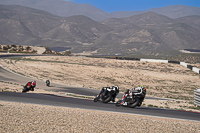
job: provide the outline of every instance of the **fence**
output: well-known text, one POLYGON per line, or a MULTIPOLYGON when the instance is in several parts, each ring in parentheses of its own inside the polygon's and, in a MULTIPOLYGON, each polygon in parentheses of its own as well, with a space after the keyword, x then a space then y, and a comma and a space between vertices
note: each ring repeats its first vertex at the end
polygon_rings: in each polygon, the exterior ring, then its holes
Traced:
POLYGON ((195 105, 200 106, 200 89, 196 89, 195 91, 194 89, 194 104, 197 104, 195 105))

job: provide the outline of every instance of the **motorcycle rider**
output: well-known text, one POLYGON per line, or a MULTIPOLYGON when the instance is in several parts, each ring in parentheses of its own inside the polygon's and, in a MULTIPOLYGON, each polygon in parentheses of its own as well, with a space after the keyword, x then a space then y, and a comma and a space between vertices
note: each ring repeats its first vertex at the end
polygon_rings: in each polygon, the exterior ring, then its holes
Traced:
POLYGON ((116 92, 113 96, 112 94, 112 102, 115 102, 115 99, 117 95, 119 92, 119 88, 116 84, 115 86, 109 87, 102 87, 102 89, 98 95, 97 98, 99 99, 101 94, 105 92, 105 94, 106 96, 108 92, 112 90, 114 90, 116 92))
POLYGON ((47 79, 46 81, 46 85, 49 86, 50 85, 50 81, 47 79))
POLYGON ((119 88, 116 84, 115 86, 112 86, 112 89, 116 92, 113 96, 112 98, 112 102, 115 102, 115 99, 119 92, 119 88))
POLYGON ((28 82, 25 86, 32 91, 34 91, 34 89, 36 86, 36 81, 30 81, 32 82, 28 82))
POLYGON ((125 97, 123 101, 123 105, 127 105, 127 101, 126 103, 127 98, 130 98, 134 95, 140 95, 140 101, 141 101, 138 106, 141 106, 142 102, 143 101, 146 94, 146 89, 142 86, 138 87, 129 89, 128 88, 126 92, 125 92, 123 97, 125 97))

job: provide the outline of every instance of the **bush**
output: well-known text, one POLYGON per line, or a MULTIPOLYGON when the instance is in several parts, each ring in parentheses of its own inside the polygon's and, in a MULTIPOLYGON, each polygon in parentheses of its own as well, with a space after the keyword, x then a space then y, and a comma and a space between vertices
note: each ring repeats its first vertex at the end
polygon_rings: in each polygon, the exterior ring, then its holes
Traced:
POLYGON ((71 51, 67 50, 65 51, 65 55, 70 55, 71 53, 71 51))

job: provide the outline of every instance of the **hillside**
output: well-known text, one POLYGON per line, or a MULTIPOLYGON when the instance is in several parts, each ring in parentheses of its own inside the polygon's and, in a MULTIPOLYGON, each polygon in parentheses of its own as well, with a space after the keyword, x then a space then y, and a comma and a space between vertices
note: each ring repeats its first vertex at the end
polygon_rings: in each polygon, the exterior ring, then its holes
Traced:
POLYGON ((51 29, 56 27, 60 25, 62 23, 62 19, 61 18, 44 11, 25 7, 21 6, 2 6, 1 4, 0 9, 0 14, 1 14, 0 18, 0 22, 1 26, 0 29, 1 37, 0 35, 1 44, 8 44, 37 45, 42 45, 44 42, 40 36, 40 35, 45 33, 51 29))
POLYGON ((75 53, 81 53, 83 52, 91 54, 91 53, 99 55, 136 55, 140 54, 150 56, 170 56, 179 53, 179 50, 186 49, 200 49, 200 32, 199 28, 200 26, 199 22, 200 18, 199 16, 191 16, 175 19, 169 18, 169 17, 152 12, 148 12, 141 14, 125 18, 117 18, 109 19, 99 22, 92 20, 92 19, 82 15, 77 15, 65 18, 54 15, 45 11, 35 9, 21 6, 1 5, 0 8, 0 25, 1 23, 0 32, 0 44, 15 45, 41 46, 54 47, 63 47, 72 48, 69 50, 75 53))
POLYGON ((178 21, 189 25, 199 30, 200 30, 200 16, 195 15, 189 16, 188 16, 175 19, 178 21))
POLYGON ((62 18, 41 10, 38 10, 21 6, 4 6, 0 5, 0 25, 1 23, 0 32, 1 33, 0 42, 2 44, 15 44, 45 46, 43 45, 54 46, 61 46, 74 45, 78 44, 78 46, 83 43, 92 43, 95 39, 99 37, 99 35, 106 32, 110 30, 110 28, 95 21, 87 17, 83 16, 75 16, 67 18, 62 18))
POLYGON ((140 11, 130 11, 121 11, 108 13, 104 11, 89 4, 78 4, 71 1, 57 0, 0 0, 0 4, 5 5, 20 5, 29 7, 46 11, 59 16, 63 17, 67 17, 75 15, 83 15, 97 21, 101 21, 110 18, 119 18, 130 17, 134 15, 141 14, 151 11, 159 14, 167 16, 171 18, 178 18, 192 15, 196 15, 200 16, 200 8, 196 7, 181 5, 176 5, 168 6, 160 8, 154 8, 146 10, 140 11))
MULTIPOLYGON (((64 46, 68 45, 66 44, 75 46, 77 44, 78 46, 85 45, 89 45, 93 44, 95 40, 101 36, 103 34, 110 31, 112 29, 107 26, 97 22, 87 17, 80 15, 76 15, 78 16, 73 16, 66 18, 65 18, 63 23, 57 27, 50 30, 44 34, 43 35, 43 36, 41 37, 46 38, 51 41, 61 41, 65 43, 64 46)), ((53 45, 56 46, 56 44, 53 45)))
POLYGON ((49 12, 55 15, 63 17, 67 17, 75 15, 83 15, 91 18, 95 20, 101 20, 109 18, 107 13, 91 5, 87 4, 78 4, 70 1, 58 0, 20 0, 0 0, 0 4, 5 5, 19 5, 42 10, 49 12), (49 8, 50 7, 52 8, 49 8))
MULTIPOLYGON (((153 12, 148 12, 146 13, 132 16, 132 17, 117 19, 109 19, 101 22, 104 24, 109 26, 113 28, 114 30, 103 37, 101 41, 98 41, 97 45, 104 44, 110 44, 110 45, 114 44, 121 48, 126 49, 132 54, 137 52, 139 53, 152 55, 167 54, 173 54, 174 51, 183 49, 188 48, 199 49, 200 42, 198 38, 200 38, 200 30, 196 29, 198 26, 198 24, 194 25, 193 23, 185 22, 185 23, 180 20, 172 19, 162 15, 157 14, 153 12), (109 43, 113 41, 115 43, 109 43), (107 43, 104 42, 107 41, 107 43)), ((193 16, 198 22, 198 16, 197 18, 193 16)), ((121 53, 120 48, 117 53, 121 53)))

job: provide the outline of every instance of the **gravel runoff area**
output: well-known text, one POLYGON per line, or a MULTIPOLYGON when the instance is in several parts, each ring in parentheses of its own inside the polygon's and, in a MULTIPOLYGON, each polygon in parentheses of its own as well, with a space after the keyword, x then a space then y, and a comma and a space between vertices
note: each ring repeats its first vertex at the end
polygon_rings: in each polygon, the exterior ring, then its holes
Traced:
POLYGON ((125 132, 136 133, 146 132, 153 133, 166 133, 170 132, 183 133, 200 133, 200 122, 184 120, 179 120, 168 118, 163 118, 147 116, 143 116, 130 114, 125 114, 112 112, 98 111, 72 108, 51 106, 32 104, 19 103, 9 102, 0 101, 0 115, 1 113, 0 122, 0 133, 15 133, 34 132, 40 133, 44 132, 62 133, 70 132, 93 133, 121 133, 125 132))

